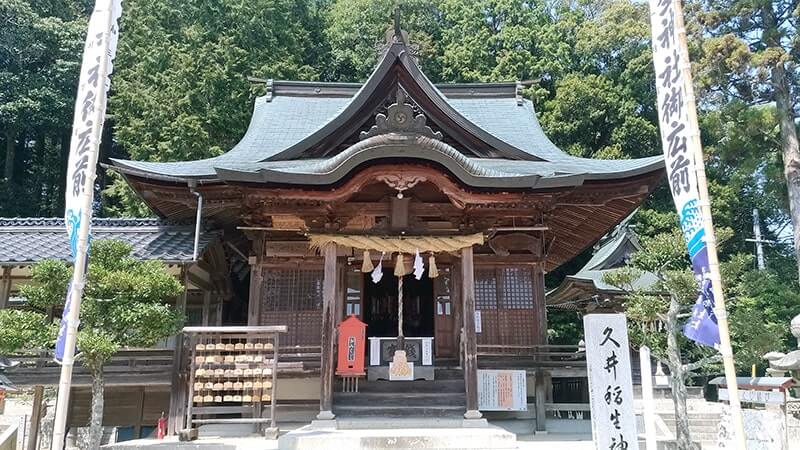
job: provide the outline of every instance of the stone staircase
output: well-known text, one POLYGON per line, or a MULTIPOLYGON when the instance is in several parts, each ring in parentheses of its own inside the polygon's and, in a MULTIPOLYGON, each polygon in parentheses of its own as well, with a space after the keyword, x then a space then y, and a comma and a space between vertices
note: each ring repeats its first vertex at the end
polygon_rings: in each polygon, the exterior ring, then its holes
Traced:
POLYGON ((454 367, 436 367, 433 381, 368 381, 362 380, 359 384, 359 392, 355 393, 341 392, 340 386, 334 394, 334 412, 338 419, 372 417, 376 415, 401 418, 406 417, 461 418, 466 409, 465 398, 465 388, 462 369, 454 367))
MULTIPOLYGON (((689 412, 689 418, 690 432, 692 440, 700 443, 702 450, 717 449, 717 440, 718 426, 720 419, 720 414, 716 412, 689 412)), ((675 418, 673 412, 663 412, 659 414, 668 428, 674 435, 675 431, 675 418)))

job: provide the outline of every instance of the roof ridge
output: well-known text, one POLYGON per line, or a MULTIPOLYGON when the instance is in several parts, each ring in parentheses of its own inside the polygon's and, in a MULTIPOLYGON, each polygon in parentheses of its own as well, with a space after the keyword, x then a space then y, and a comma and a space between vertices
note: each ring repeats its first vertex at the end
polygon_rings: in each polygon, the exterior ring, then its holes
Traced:
MULTIPOLYGON (((114 218, 96 217, 91 219, 93 227, 144 227, 148 226, 155 227, 172 227, 186 225, 178 223, 171 223, 158 218, 114 218)), ((14 217, 12 218, 0 217, 0 227, 19 227, 34 228, 57 227, 65 227, 64 218, 56 217, 14 217)))

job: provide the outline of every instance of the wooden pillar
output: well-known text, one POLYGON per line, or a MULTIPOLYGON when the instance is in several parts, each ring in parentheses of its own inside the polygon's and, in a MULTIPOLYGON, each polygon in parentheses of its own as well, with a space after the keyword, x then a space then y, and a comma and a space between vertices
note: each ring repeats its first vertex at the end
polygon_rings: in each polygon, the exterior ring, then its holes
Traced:
MULTIPOLYGON (((185 374, 183 373, 184 365, 184 343, 183 334, 181 331, 175 338, 172 371, 170 403, 168 421, 168 435, 174 435, 184 427, 184 411, 185 399, 188 387, 185 374)), ((182 266, 180 276, 184 289, 177 300, 176 306, 180 315, 185 315, 186 311, 187 295, 188 271, 187 266, 182 266)))
POLYGON ((11 292, 11 276, 12 266, 5 266, 2 272, 2 276, 0 279, 0 309, 3 309, 7 307, 11 292))
POLYGON ((263 270, 264 240, 263 234, 253 241, 253 249, 256 256, 249 257, 250 269, 250 284, 248 304, 248 326, 258 326, 261 322, 261 304, 263 300, 262 296, 263 270))
POLYGON ((136 391, 137 396, 136 401, 136 422, 134 423, 133 432, 134 439, 139 439, 144 436, 141 436, 143 416, 144 412, 144 405, 145 389, 146 388, 142 387, 136 391))
POLYGON ((320 402, 320 412, 316 418, 320 420, 331 420, 335 418, 332 405, 333 399, 334 358, 335 340, 335 329, 337 305, 336 297, 338 292, 339 276, 337 268, 337 247, 334 243, 324 246, 322 251, 324 259, 323 302, 321 344, 321 379, 320 402))
MULTIPOLYGON (((533 266, 533 280, 532 284, 533 288, 534 312, 536 318, 535 345, 547 345, 547 321, 544 276, 545 275, 542 264, 537 264, 533 266)), ((540 364, 535 375, 535 384, 534 388, 536 415, 536 432, 546 432, 546 403, 550 393, 552 393, 552 379, 549 372, 544 369, 544 364, 540 364)), ((541 358, 546 361, 546 355, 541 358)), ((540 353, 544 350, 541 346, 540 353)))
POLYGON ((30 424, 30 428, 27 446, 27 450, 36 450, 38 447, 38 436, 41 420, 42 408, 44 389, 44 385, 36 385, 34 392, 33 403, 30 424))
POLYGON ((545 273, 541 264, 537 264, 533 266, 533 279, 532 288, 533 286, 534 313, 536 317, 536 332, 535 341, 537 345, 546 345, 548 340, 547 329, 548 327, 547 320, 545 290, 545 283, 544 281, 545 273))
POLYGON ((209 326, 210 317, 211 295, 210 291, 206 290, 203 294, 202 324, 204 326, 209 326))
POLYGON ((465 419, 479 419, 483 416, 478 409, 477 376, 477 344, 475 328, 475 297, 473 251, 470 246, 461 250, 462 311, 464 340, 463 345, 464 361, 463 366, 465 382, 466 402, 466 408, 465 419))
POLYGON ((338 280, 336 294, 334 327, 338 330, 338 325, 343 321, 345 314, 345 304, 344 300, 346 296, 347 281, 346 277, 347 273, 346 267, 343 263, 342 265, 337 265, 337 274, 338 280))

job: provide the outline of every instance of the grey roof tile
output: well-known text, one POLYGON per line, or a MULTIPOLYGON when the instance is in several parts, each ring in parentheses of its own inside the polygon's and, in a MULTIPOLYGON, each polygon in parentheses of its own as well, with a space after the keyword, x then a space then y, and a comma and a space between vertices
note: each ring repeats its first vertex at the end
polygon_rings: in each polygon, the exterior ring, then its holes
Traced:
MULTIPOLYGON (((136 171, 177 178, 216 178, 216 168, 228 168, 261 163, 275 170, 316 173, 305 167, 320 160, 268 161, 266 160, 308 137, 334 119, 352 100, 348 97, 275 96, 269 103, 263 98, 257 99, 249 128, 241 141, 225 154, 202 160, 178 162, 155 162, 112 160, 116 166, 136 171)), ((575 157, 565 153, 549 140, 540 126, 532 103, 525 99, 520 106, 514 98, 455 98, 447 100, 454 109, 476 125, 501 140, 545 161, 522 161, 501 159, 469 158, 488 170, 515 173, 519 175, 586 174, 586 179, 625 176, 659 168, 663 159, 660 155, 647 158, 627 160, 603 160, 575 157)))
MULTIPOLYGON (((92 221, 92 238, 96 240, 105 239, 117 240, 129 243, 133 248, 133 256, 144 260, 181 261, 191 261, 193 256, 194 240, 194 227, 168 224, 157 219, 113 219, 99 218, 92 221)), ((71 260, 68 240, 63 219, 55 218, 0 218, 0 265, 25 264, 45 259, 71 260)), ((219 235, 214 232, 201 234, 200 243, 200 251, 219 235)))

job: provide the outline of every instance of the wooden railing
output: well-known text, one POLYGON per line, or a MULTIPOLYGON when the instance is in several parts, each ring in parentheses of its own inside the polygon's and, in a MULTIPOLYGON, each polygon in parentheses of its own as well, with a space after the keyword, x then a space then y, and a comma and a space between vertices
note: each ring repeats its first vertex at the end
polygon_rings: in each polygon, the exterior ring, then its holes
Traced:
MULTIPOLYGON (((170 374, 173 369, 173 349, 125 349, 116 353, 104 367, 105 385, 170 385, 170 374)), ((57 385, 62 367, 55 362, 52 351, 27 351, 7 356, 10 360, 19 362, 18 366, 4 373, 15 385, 57 385)), ((84 367, 80 355, 76 360, 73 372, 73 386, 90 385, 91 379, 88 369, 84 367)))
POLYGON ((480 367, 493 368, 515 368, 538 369, 572 369, 585 370, 586 364, 586 357, 583 348, 575 345, 531 345, 527 346, 513 345, 478 345, 478 362, 480 367))

